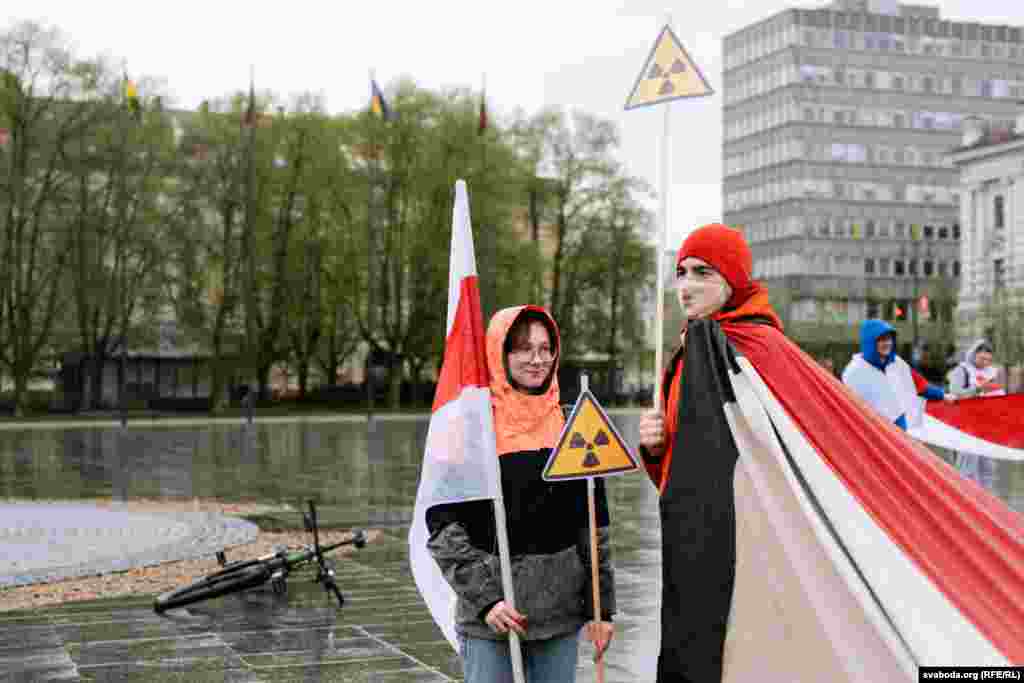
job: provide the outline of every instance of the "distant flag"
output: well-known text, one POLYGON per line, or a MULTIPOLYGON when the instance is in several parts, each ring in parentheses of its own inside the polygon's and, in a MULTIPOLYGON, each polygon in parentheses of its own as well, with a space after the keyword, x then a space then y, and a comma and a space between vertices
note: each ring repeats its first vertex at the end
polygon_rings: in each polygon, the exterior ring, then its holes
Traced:
POLYGON ((488 117, 486 103, 486 91, 484 90, 481 95, 479 118, 478 131, 479 134, 483 134, 486 130, 488 126, 488 117))
POLYGON ((384 97, 375 80, 371 78, 371 87, 372 93, 370 106, 373 113, 381 117, 386 121, 390 121, 394 118, 394 114, 384 97))
POLYGON ((256 108, 254 86, 253 80, 251 79, 248 99, 246 109, 242 119, 242 123, 243 127, 252 127, 256 121, 256 108))
POLYGON ((140 119, 142 114, 142 107, 136 85, 125 73, 124 78, 124 100, 128 109, 136 120, 140 119))
POLYGON ((0 128, 0 147, 5 147, 8 143, 10 139, 10 130, 6 128, 0 128))

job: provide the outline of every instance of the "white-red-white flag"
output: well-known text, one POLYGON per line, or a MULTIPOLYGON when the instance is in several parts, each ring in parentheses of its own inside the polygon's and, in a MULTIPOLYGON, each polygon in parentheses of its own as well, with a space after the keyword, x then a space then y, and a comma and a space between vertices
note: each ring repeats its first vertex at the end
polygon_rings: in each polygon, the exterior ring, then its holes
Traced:
POLYGON ((426 524, 426 510, 438 504, 499 497, 500 478, 486 360, 485 335, 481 311, 467 190, 464 180, 457 180, 453 215, 446 339, 443 361, 438 381, 426 443, 421 475, 409 537, 410 564, 416 584, 433 617, 453 647, 458 650, 454 626, 455 595, 425 547, 429 536, 426 524))

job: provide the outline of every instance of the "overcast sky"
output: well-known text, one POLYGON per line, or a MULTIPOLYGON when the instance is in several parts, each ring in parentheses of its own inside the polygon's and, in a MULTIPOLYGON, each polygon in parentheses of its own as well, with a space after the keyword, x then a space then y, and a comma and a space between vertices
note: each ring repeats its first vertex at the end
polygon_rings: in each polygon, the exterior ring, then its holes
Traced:
MULTIPOLYGON (((310 90, 324 94, 333 113, 367 106, 368 72, 373 67, 382 86, 401 76, 410 76, 422 87, 465 86, 479 88, 485 72, 490 110, 497 118, 519 106, 532 113, 547 105, 579 108, 618 122, 623 139, 621 156, 629 171, 659 188, 658 163, 663 117, 661 106, 623 112, 624 102, 669 11, 675 31, 716 92, 710 97, 675 102, 671 109, 672 177, 669 244, 674 248, 690 229, 721 218, 721 38, 745 26, 791 6, 818 7, 830 4, 825 0, 788 3, 776 0, 651 1, 647 0, 548 0, 368 1, 364 0, 263 2, 230 0, 178 0, 168 3, 46 0, 6 1, 0 12, 4 28, 19 19, 45 20, 66 31, 82 55, 102 53, 127 62, 129 72, 164 79, 177 107, 195 108, 202 99, 247 87, 250 65, 255 68, 257 87, 286 95, 310 90)), ((943 18, 1024 25, 1024 5, 1018 0, 946 0, 936 3, 940 6, 943 18)))

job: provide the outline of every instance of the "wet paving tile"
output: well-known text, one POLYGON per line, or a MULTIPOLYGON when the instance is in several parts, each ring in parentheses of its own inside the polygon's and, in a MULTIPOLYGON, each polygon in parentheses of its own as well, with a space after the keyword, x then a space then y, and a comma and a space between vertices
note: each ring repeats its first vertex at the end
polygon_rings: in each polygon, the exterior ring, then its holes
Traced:
POLYGON ((67 651, 79 666, 102 666, 118 664, 124 662, 142 662, 168 666, 186 665, 196 669, 237 668, 241 666, 241 660, 221 638, 213 633, 203 635, 165 638, 118 640, 68 644, 67 651))

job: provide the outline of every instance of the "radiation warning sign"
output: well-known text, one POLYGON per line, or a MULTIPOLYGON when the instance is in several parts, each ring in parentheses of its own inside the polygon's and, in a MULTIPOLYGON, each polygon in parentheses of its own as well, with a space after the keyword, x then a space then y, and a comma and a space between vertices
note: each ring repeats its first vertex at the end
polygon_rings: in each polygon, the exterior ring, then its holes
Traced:
POLYGON ((625 473, 639 468, 638 463, 606 414, 589 391, 582 391, 551 455, 544 470, 543 479, 548 481, 585 478, 625 473))
POLYGON ((702 74, 670 27, 666 25, 662 29, 626 102, 625 110, 661 103, 676 99, 712 95, 713 91, 702 74))

